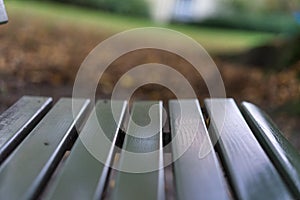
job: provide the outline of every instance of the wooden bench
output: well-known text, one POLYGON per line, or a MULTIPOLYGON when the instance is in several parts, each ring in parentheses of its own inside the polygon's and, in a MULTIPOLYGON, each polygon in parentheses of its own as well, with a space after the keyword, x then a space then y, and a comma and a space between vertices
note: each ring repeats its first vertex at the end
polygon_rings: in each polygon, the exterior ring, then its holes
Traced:
MULTIPOLYGON (((92 110, 89 109, 89 100, 79 99, 62 98, 52 108, 52 99, 47 97, 33 97, 25 96, 0 115, 0 199, 18 200, 23 199, 52 199, 56 200, 111 199, 133 200, 138 199, 202 199, 206 200, 239 199, 249 199, 253 200, 266 199, 300 199, 300 159, 299 152, 293 148, 266 114, 252 103, 243 102, 239 108, 232 99, 207 99, 202 110, 197 99, 188 100, 170 101, 168 105, 167 125, 163 127, 163 106, 161 101, 152 102, 148 101, 136 102, 131 106, 131 117, 126 124, 127 116, 125 110, 129 109, 128 102, 100 100, 92 110), (142 154, 155 151, 154 160, 139 164, 145 167, 149 164, 155 166, 158 170, 145 173, 132 173, 115 170, 108 167, 115 163, 120 168, 126 168, 131 160, 126 151, 142 154), (106 162, 100 162, 92 155, 78 135, 86 137, 90 143, 97 144, 98 121, 93 121, 95 114, 111 143, 101 154, 106 162), (154 105, 158 105, 152 110, 154 127, 148 127, 142 131, 134 126, 134 122, 146 126, 149 122, 149 108, 154 105), (224 121, 220 119, 219 113, 214 111, 213 108, 226 108, 224 121), (184 152, 175 162, 171 162, 173 158, 184 152), (115 119, 111 109, 112 104, 115 109, 115 119), (153 135, 150 137, 137 137, 146 134, 153 135), (171 164, 164 167, 167 159, 171 164), (115 146, 121 147, 120 151, 115 150, 115 146), (180 136, 178 140, 172 141, 176 136, 180 136), (222 122, 222 129, 217 127, 222 122)), ((8 22, 7 15, 4 7, 3 0, 0 0, 0 24, 8 22)))
POLYGON ((72 99, 68 98, 61 98, 52 108, 52 99, 47 97, 36 97, 24 96, 0 116, 0 198, 13 200, 26 199, 126 199, 251 199, 300 199, 300 158, 299 154, 282 135, 270 119, 262 110, 250 103, 244 102, 239 108, 232 99, 206 99, 202 110, 197 100, 173 100, 168 103, 168 122, 166 126, 162 128, 163 114, 163 104, 159 101, 149 101, 134 102, 130 108, 132 117, 128 119, 126 109, 130 109, 126 102, 99 100, 94 109, 89 109, 89 100, 77 99, 73 101, 74 108, 72 112, 72 99), (114 162, 119 166, 126 166, 128 162, 128 155, 123 151, 115 151, 113 146, 118 146, 130 152, 143 153, 158 150, 155 155, 157 159, 153 161, 158 170, 146 173, 131 173, 110 169, 109 165, 114 162), (111 142, 111 147, 101 154, 105 156, 105 164, 100 162, 88 151, 77 133, 87 137, 89 141, 97 143, 97 124, 92 118, 93 114, 97 117, 111 142), (149 121, 148 111, 152 105, 157 105, 151 111, 153 117, 152 122, 158 131, 150 137, 134 137, 148 133, 152 134, 153 126, 146 129, 142 132, 133 125, 133 121, 141 125, 147 125, 149 121), (212 112, 212 105, 216 108, 226 106, 225 119, 221 130, 216 127, 220 118, 216 112, 212 112), (188 148, 184 154, 169 166, 163 167, 165 162, 184 148, 188 148), (199 157, 203 144, 212 149, 203 156, 199 157), (220 135, 216 145, 212 145, 217 135, 220 135), (179 133, 179 140, 170 142, 179 133), (115 121, 111 109, 111 103, 114 107, 115 121))

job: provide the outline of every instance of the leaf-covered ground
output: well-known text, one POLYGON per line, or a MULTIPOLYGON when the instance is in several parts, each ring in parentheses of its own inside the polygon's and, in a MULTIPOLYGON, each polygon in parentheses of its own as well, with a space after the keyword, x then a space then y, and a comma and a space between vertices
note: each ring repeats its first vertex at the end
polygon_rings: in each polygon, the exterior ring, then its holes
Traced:
MULTIPOLYGON (((5 109, 23 95, 37 95, 52 96, 56 100, 62 96, 71 96, 74 80, 78 69, 83 60, 94 47, 110 35, 104 30, 90 28, 86 29, 75 25, 63 23, 48 23, 41 19, 30 19, 17 17, 10 20, 9 24, 0 27, 0 112, 5 109)), ((225 84, 227 96, 235 98, 239 102, 245 100, 255 103, 270 113, 273 118, 289 139, 293 143, 300 149, 300 119, 299 112, 290 112, 291 109, 284 109, 293 102, 299 102, 300 88, 300 62, 282 71, 275 73, 267 73, 258 67, 232 63, 215 56, 214 59, 222 75, 225 84)), ((201 82, 201 77, 196 76, 192 68, 182 59, 176 56, 169 59, 171 55, 165 52, 149 50, 145 50, 137 52, 133 52, 116 60, 102 78, 102 85, 98 86, 97 97, 102 98, 109 98, 114 85, 122 75, 133 66, 144 63, 153 62, 163 63, 174 67, 189 80, 201 100, 209 96, 204 83, 201 82)), ((149 85, 138 89, 134 95, 134 99, 161 99, 165 101, 175 96, 168 90, 158 85, 149 85)), ((125 88, 131 85, 134 80, 128 78, 122 83, 125 88)))

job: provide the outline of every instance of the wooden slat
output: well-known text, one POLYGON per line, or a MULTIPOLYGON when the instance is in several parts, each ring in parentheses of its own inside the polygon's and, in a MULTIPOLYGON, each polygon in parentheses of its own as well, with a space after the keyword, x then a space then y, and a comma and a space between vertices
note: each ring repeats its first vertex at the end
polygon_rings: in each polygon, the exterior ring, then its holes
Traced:
POLYGON ((60 200, 70 199, 74 200, 91 199, 100 199, 104 190, 109 170, 109 167, 112 161, 115 146, 119 130, 123 117, 126 106, 126 102, 122 101, 98 101, 95 108, 89 118, 81 133, 81 136, 77 140, 73 147, 64 167, 61 173, 57 174, 58 178, 53 185, 45 199, 53 199, 60 200), (106 161, 106 166, 95 158, 86 148, 83 144, 88 144, 99 150, 102 158, 106 158, 101 162, 106 161), (111 144, 105 145, 102 143, 108 139, 111 141, 111 144), (111 105, 114 107, 115 119, 114 119, 112 114, 111 105), (81 138, 85 138, 85 143, 82 142, 81 138), (98 125, 100 122, 101 128, 98 125))
POLYGON ((8 21, 7 15, 5 10, 5 6, 4 5, 3 0, 0 0, 0 24, 5 23, 8 21))
POLYGON ((227 170, 236 195, 240 199, 246 200, 247 199, 271 199, 275 200, 292 199, 292 196, 282 180, 279 174, 257 141, 244 119, 235 103, 232 99, 208 99, 204 101, 210 117, 212 131, 220 136, 219 141, 220 153, 224 161, 225 167, 227 170), (225 109, 225 118, 223 122, 220 116, 220 112, 221 114, 224 107, 225 109), (217 128, 217 125, 222 125, 222 129, 217 128))
POLYGON ((6 111, 0 115, 0 165, 4 160, 16 147, 28 134, 41 119, 46 113, 50 108, 52 103, 52 99, 47 97, 32 97, 24 96, 6 111))
POLYGON ((186 151, 180 158, 173 163, 177 198, 184 200, 201 199, 212 200, 216 199, 220 200, 225 199, 229 199, 225 185, 225 181, 222 175, 221 169, 207 131, 198 101, 199 100, 173 100, 169 102, 170 112, 171 131, 173 140, 172 142, 173 155, 177 156, 182 152, 186 151))
POLYGON ((292 190, 296 196, 300 198, 300 156, 298 151, 286 140, 281 132, 267 115, 266 113, 256 106, 252 104, 247 102, 242 102, 242 111, 249 125, 253 131, 256 137, 275 165, 276 167, 281 173, 289 186, 292 190))
POLYGON ((36 197, 51 175, 64 153, 68 145, 70 138, 76 136, 75 123, 80 122, 87 108, 89 101, 85 100, 74 100, 73 109, 76 112, 72 112, 72 99, 61 99, 54 107, 33 130, 10 156, 4 162, 0 169, 0 195, 1 199, 19 200, 22 199, 31 199, 36 197))
POLYGON ((129 166, 134 166, 129 170, 131 170, 138 165, 146 167, 149 166, 153 166, 161 169, 150 172, 142 173, 130 173, 122 171, 118 171, 115 181, 115 187, 112 192, 112 199, 120 199, 124 200, 141 199, 145 200, 150 199, 165 199, 164 184, 163 158, 162 145, 162 102, 138 102, 133 104, 133 108, 131 113, 132 117, 129 122, 123 146, 123 150, 121 153, 120 158, 119 167, 123 169, 129 166), (142 131, 134 126, 132 120, 137 124, 143 126, 150 124, 149 112, 149 108, 155 105, 155 108, 152 107, 151 112, 153 117, 151 122, 153 126, 149 126, 142 131), (131 155, 125 153, 124 150, 140 155, 141 160, 136 160, 132 159, 131 155), (149 152, 154 152, 154 159, 147 156, 149 152), (153 135, 149 137, 145 137, 145 136, 153 135))

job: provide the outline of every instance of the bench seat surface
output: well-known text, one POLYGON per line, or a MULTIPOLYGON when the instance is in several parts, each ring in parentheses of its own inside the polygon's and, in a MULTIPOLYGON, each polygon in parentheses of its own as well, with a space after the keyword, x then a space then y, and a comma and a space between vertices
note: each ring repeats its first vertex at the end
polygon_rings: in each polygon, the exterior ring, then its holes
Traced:
POLYGON ((75 134, 75 124, 80 121, 89 102, 85 100, 78 100, 74 101, 75 119, 73 118, 72 107, 72 99, 61 99, 54 107, 41 121, 17 148, 4 162, 0 167, 0 194, 1 198, 14 200, 35 198, 46 183, 49 178, 62 157, 67 148, 67 144, 75 134))
POLYGON ((0 115, 0 165, 4 160, 30 132, 47 112, 50 108, 52 103, 52 98, 34 97, 24 96, 19 100, 12 106, 10 108, 0 115))
POLYGON ((168 104, 168 114, 166 120, 163 116, 163 103, 159 101, 137 101, 130 106, 124 101, 115 101, 99 100, 94 108, 90 109, 88 100, 62 98, 51 108, 52 99, 45 97, 24 97, 0 116, 0 193, 1 199, 148 199, 299 199, 299 187, 300 155, 284 138, 268 117, 260 109, 249 103, 243 103, 240 109, 232 99, 206 99, 202 110, 197 99, 181 100, 171 100, 168 104), (132 173, 133 167, 140 173, 132 173), (219 117, 225 112, 225 118, 219 117), (167 168, 163 165, 172 163, 167 168), (164 125, 164 120, 170 121, 164 125), (99 157, 104 162, 99 162, 99 157), (166 133, 162 130, 171 131, 166 133))

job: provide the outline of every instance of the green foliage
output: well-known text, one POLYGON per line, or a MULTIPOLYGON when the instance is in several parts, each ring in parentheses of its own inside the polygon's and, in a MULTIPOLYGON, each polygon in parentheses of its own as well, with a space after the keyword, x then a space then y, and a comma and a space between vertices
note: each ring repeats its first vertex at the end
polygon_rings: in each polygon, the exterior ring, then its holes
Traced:
POLYGON ((248 30, 261 31, 276 33, 284 33, 291 34, 299 32, 300 27, 295 20, 292 15, 280 14, 255 14, 249 13, 243 12, 245 13, 235 13, 221 16, 217 16, 195 24, 214 27, 218 27, 238 29, 248 30))
POLYGON ((281 54, 282 58, 283 67, 284 66, 288 66, 292 65, 297 62, 299 61, 300 57, 300 45, 299 47, 300 41, 300 34, 288 40, 284 46, 284 47, 281 54))
POLYGON ((94 9, 98 9, 103 10, 109 12, 122 14, 127 15, 132 15, 148 17, 149 15, 148 4, 144 1, 146 0, 34 0, 37 1, 51 1, 69 4, 75 5, 83 7, 86 7, 94 9))
POLYGON ((283 0, 253 0, 249 1, 243 0, 223 0, 220 4, 220 8, 219 16, 214 16, 210 19, 206 20, 202 25, 217 26, 228 28, 234 28, 238 29, 251 30, 264 31, 276 33, 294 33, 298 31, 300 26, 297 23, 293 14, 293 9, 295 12, 297 6, 300 6, 300 0, 290 0, 288 3, 283 0), (292 1, 295 1, 293 5, 292 1))
POLYGON ((292 5, 296 5, 298 0, 297 0, 295 2, 291 2, 295 0, 287 0, 289 1, 287 2, 284 0, 253 0, 249 1, 245 0, 223 0, 221 3, 222 6, 234 12, 248 12, 250 11, 256 13, 265 13, 280 12, 284 12, 286 13, 291 11, 292 7, 292 5))

